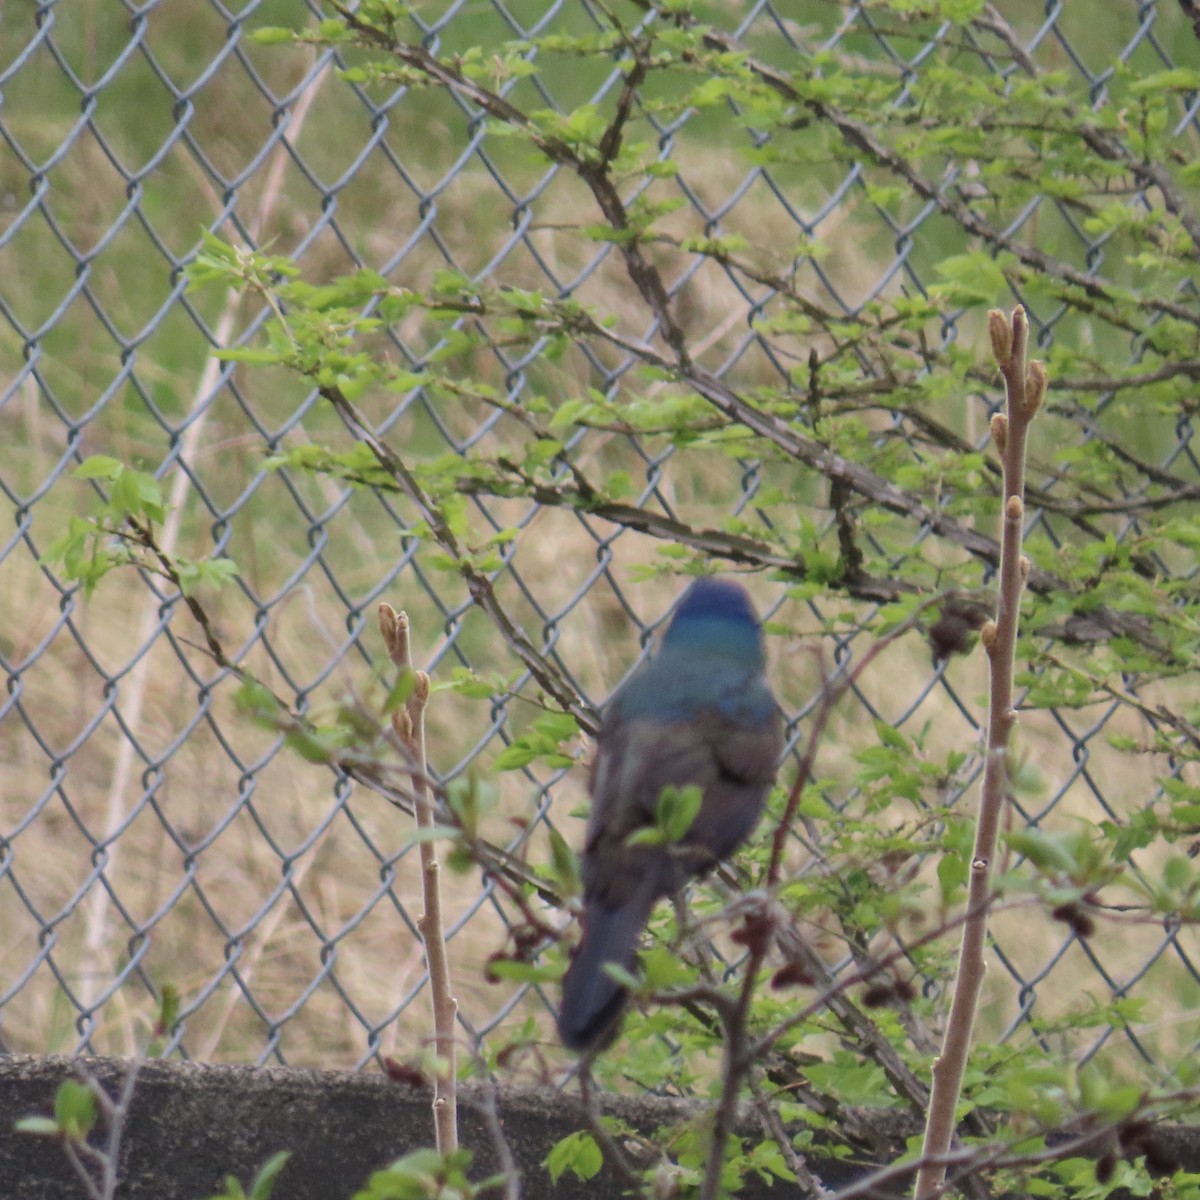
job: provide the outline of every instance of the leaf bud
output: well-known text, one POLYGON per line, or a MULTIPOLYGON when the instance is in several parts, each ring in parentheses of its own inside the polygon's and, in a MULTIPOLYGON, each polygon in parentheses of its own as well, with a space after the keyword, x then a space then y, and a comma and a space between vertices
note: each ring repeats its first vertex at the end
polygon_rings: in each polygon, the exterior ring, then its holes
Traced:
POLYGON ((1025 415, 1031 420, 1041 406, 1044 399, 1047 387, 1047 375, 1044 365, 1040 362, 1035 360, 1028 365, 1025 382, 1025 415))
POLYGON ((1003 456, 1006 452, 1008 423, 1007 418, 1003 413, 997 412, 992 415, 990 422, 990 430, 993 441, 999 454, 1003 456))
POLYGON ((982 627, 980 631, 980 640, 986 651, 990 654, 994 651, 997 641, 998 632, 996 622, 989 620, 982 627))
POLYGON ((1011 359, 1013 340, 1012 328, 1009 321, 1000 309, 989 310, 988 319, 988 325, 994 357, 997 363, 1002 369, 1008 366, 1011 359))

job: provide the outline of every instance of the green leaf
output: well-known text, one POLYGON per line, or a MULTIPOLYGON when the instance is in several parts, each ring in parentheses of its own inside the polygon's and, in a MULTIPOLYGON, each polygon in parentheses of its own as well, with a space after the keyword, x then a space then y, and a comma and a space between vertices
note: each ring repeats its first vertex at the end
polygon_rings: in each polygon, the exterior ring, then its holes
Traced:
POLYGON ((625 839, 625 844, 629 846, 658 846, 668 844, 668 840, 663 830, 658 827, 644 827, 631 832, 625 839))
POLYGON ((645 984, 656 990, 665 988, 690 985, 695 982, 696 974, 680 957, 677 952, 662 945, 655 945, 646 950, 641 956, 641 960, 645 984))
POLYGON ((492 959, 487 966, 488 975, 495 979, 531 984, 553 983, 558 981, 562 974, 562 966, 542 966, 510 959, 492 959))
POLYGON ((603 972, 610 978, 624 987, 635 990, 641 986, 641 980, 629 970, 614 962, 607 962, 603 964, 603 972))
POLYGON ((105 455, 93 455, 84 460, 73 473, 74 478, 84 480, 101 478, 113 480, 124 470, 124 466, 119 460, 105 455))
POLYGON ((1008 282, 1003 269, 1015 261, 1011 254, 1003 254, 995 257, 984 251, 970 253, 945 258, 937 265, 937 272, 953 286, 953 295, 959 303, 972 302, 991 305, 999 304, 1009 292, 1008 282))
POLYGON ((908 739, 897 728, 885 721, 875 719, 874 724, 875 731, 883 745, 899 750, 907 751, 911 748, 908 739))
POLYGON ((399 710, 413 693, 416 686, 416 672, 410 668, 400 672, 396 681, 390 689, 381 710, 386 714, 390 714, 399 710))
POLYGON ((574 757, 560 748, 562 743, 575 737, 578 733, 578 725, 574 717, 566 713, 548 713, 536 718, 528 732, 518 737, 499 754, 494 764, 496 770, 505 771, 523 768, 538 760, 552 768, 569 767, 574 761, 574 757))
POLYGON ((242 363, 248 365, 255 365, 264 366, 277 365, 281 360, 281 353, 276 349, 248 347, 235 347, 233 348, 221 348, 213 351, 214 356, 221 361, 242 363))
POLYGON ((172 565, 178 577, 183 596, 189 596, 202 586, 220 587, 239 575, 239 568, 233 560, 223 557, 208 560, 194 561, 179 559, 172 560, 172 565))
POLYGON ((181 1004, 181 998, 179 990, 174 984, 168 982, 160 985, 159 1011, 157 1021, 158 1030, 162 1033, 168 1032, 178 1021, 181 1004))
POLYGON ((481 777, 478 771, 472 769, 464 776, 458 776, 448 784, 446 799, 448 806, 457 817, 462 831, 469 838, 477 835, 480 822, 485 814, 495 807, 499 797, 498 790, 487 780, 481 777))
POLYGON ((1186 857, 1178 856, 1172 856, 1165 864, 1163 868, 1163 878, 1165 885, 1175 891, 1185 891, 1192 885, 1195 879, 1195 873, 1192 861, 1186 857))
POLYGON ((14 1125, 16 1131, 42 1136, 58 1136, 60 1132, 59 1123, 48 1117, 33 1116, 17 1120, 14 1125))
POLYGON ((71 1140, 83 1140, 95 1124, 97 1117, 97 1104, 96 1097, 91 1086, 69 1078, 63 1082, 55 1092, 54 1115, 59 1128, 71 1140))
POLYGON ((371 1176, 366 1187, 355 1194, 354 1200, 430 1200, 435 1197, 448 1195, 453 1187, 461 1195, 468 1195, 469 1185, 465 1172, 472 1158, 470 1151, 460 1150, 444 1156, 432 1149, 421 1149, 412 1152, 371 1176))
POLYGON ((579 732, 578 722, 572 714, 565 712, 548 712, 538 717, 533 723, 533 728, 544 736, 559 744, 577 736, 579 732))
POLYGON ((431 685, 431 691, 451 691, 471 699, 489 699, 505 690, 506 684, 502 681, 490 681, 479 676, 469 668, 460 666, 453 669, 449 680, 441 680, 431 685))
POLYGON ((320 765, 325 765, 332 761, 342 747, 342 740, 336 730, 299 728, 286 731, 284 735, 284 743, 306 761, 320 765))
POLYGON ((699 811, 703 798, 703 791, 699 786, 692 785, 682 788, 671 786, 665 787, 659 797, 656 808, 656 823, 666 842, 673 843, 681 841, 690 829, 699 811))
POLYGON ((112 478, 109 500, 109 509, 115 519, 121 520, 128 516, 144 517, 152 521, 161 521, 165 514, 161 489, 154 477, 146 473, 122 467, 112 478))
POLYGON ((456 826, 434 825, 411 830, 406 836, 403 843, 404 846, 434 842, 440 840, 456 840, 461 837, 461 832, 456 826))
POLYGON ((273 45, 288 42, 295 41, 297 37, 297 32, 291 28, 272 26, 263 26, 248 32, 246 36, 253 42, 260 45, 273 45))
POLYGON ((284 711, 280 703, 268 688, 253 678, 247 678, 234 694, 234 703, 238 710, 262 723, 265 719, 272 727, 284 711))
POLYGON ((271 1157, 260 1170, 252 1185, 250 1196, 250 1200, 269 1200, 277 1180, 287 1162, 291 1156, 291 1151, 280 1151, 271 1157))
POLYGON ((493 764, 494 768, 499 771, 507 771, 523 768, 539 757, 539 752, 537 748, 526 740, 518 738, 501 752, 493 764))
POLYGON ((967 860, 959 854, 946 853, 938 862, 937 872, 943 903, 949 904, 954 901, 959 890, 966 884, 969 873, 967 860))
POLYGON ((581 889, 578 858, 562 835, 557 829, 550 827, 549 831, 552 869, 554 877, 566 895, 577 895, 581 889))
POLYGON ((1186 68, 1174 68, 1147 74, 1132 83, 1129 90, 1132 95, 1151 95, 1156 96, 1165 91, 1171 90, 1193 92, 1200 90, 1200 72, 1186 68))
POLYGON ((603 1165, 603 1155, 594 1137, 586 1132, 580 1131, 571 1134, 557 1142, 548 1154, 543 1164, 550 1173, 552 1183, 556 1184, 565 1173, 570 1172, 581 1181, 586 1182, 597 1176, 603 1165))
POLYGON ((1062 872, 1070 873, 1077 863, 1062 837, 1048 834, 1037 828, 1021 830, 1012 830, 1004 835, 1005 840, 1013 849, 1026 858, 1037 868, 1045 873, 1062 872))

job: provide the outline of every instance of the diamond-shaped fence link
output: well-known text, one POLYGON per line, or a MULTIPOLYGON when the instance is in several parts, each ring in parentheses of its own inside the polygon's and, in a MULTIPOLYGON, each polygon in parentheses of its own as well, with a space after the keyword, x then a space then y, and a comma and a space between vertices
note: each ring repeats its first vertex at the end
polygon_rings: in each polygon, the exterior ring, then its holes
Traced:
MULTIPOLYGON (((293 258, 308 279, 326 279, 361 265, 420 287, 439 269, 590 303, 622 286, 612 244, 558 243, 553 228, 591 202, 569 170, 512 155, 465 99, 398 83, 385 98, 340 71, 347 63, 331 50, 253 44, 248 30, 327 16, 295 0, 9 3, 0 8, 0 479, 10 523, 0 551, 0 657, 8 689, 0 702, 0 962, 0 1015, 7 1047, 40 1052, 132 1052, 164 980, 180 988, 185 1009, 173 1047, 188 1057, 350 1067, 415 1044, 427 1027, 417 856, 408 819, 371 791, 301 756, 234 708, 238 680, 215 667, 187 605, 162 577, 118 570, 87 597, 40 561, 95 487, 70 475, 88 455, 106 454, 154 473, 169 501, 159 540, 169 554, 232 556, 242 574, 204 601, 226 653, 306 712, 362 692, 384 654, 374 617, 381 600, 411 613, 416 661, 439 683, 461 667, 509 681, 483 701, 435 690, 428 719, 431 766, 443 781, 480 776, 532 717, 521 665, 459 576, 440 569, 404 498, 266 465, 282 449, 346 436, 326 402, 293 375, 218 360, 212 351, 249 341, 270 313, 246 296, 189 293, 185 273, 203 231, 293 258)), ((847 312, 932 281, 948 223, 933 200, 881 201, 869 165, 815 167, 801 189, 768 164, 707 154, 699 113, 657 119, 648 108, 661 159, 675 163, 677 196, 714 236, 749 224, 784 245, 821 241, 831 253, 796 259, 794 285, 847 312)), ((472 526, 501 534, 496 593, 543 655, 595 707, 646 650, 676 591, 631 570, 657 554, 656 534, 559 505, 478 495, 469 500, 472 526)), ((1197 986, 1196 947, 1187 931, 1142 926, 1126 941, 1083 942, 1062 924, 1030 937, 1022 919, 997 921, 990 1023, 1009 1032, 1063 1012, 1077 993, 1144 998, 1156 1020, 1197 986)), ((378 431, 424 460, 489 448, 520 432, 514 408, 559 385, 612 397, 624 387, 633 356, 582 346, 549 365, 538 348, 495 346, 484 369, 506 403, 442 405, 421 392, 363 400, 378 431)), ((778 386, 807 352, 802 339, 771 332, 781 298, 701 255, 679 256, 668 290, 696 340, 692 351, 719 379, 778 386)), ((786 484, 779 465, 724 459, 699 483, 661 438, 584 428, 569 435, 571 462, 628 478, 634 504, 668 521, 682 514, 702 528, 752 514, 766 491, 786 484)), ((1098 104, 1117 65, 1146 73, 1166 67, 1187 23, 1173 7, 1122 0, 1098 18, 1090 5, 1021 6, 1020 52, 1086 80, 1098 104)), ((947 38, 974 35, 948 22, 919 44, 870 5, 778 0, 729 6, 723 26, 764 61, 786 64, 834 47, 918 76, 947 38)), ((1031 713, 1027 744, 1057 747, 1042 791, 1018 799, 1023 820, 1103 820, 1154 800, 1159 785, 1111 753, 1112 708, 1031 713)), ((896 646, 855 686, 831 740, 872 719, 978 751, 985 700, 977 659, 938 668, 896 646)), ((450 950, 466 1040, 546 1010, 552 994, 483 982, 480 964, 502 944, 510 912, 478 873, 447 877, 450 950)), ((598 28, 587 3, 417 4, 407 36, 440 55, 549 32, 598 28)), ((581 769, 513 773, 498 784, 512 852, 520 854, 552 821, 578 844, 581 769)), ((502 87, 560 113, 611 95, 624 77, 603 55, 502 87)), ((1084 274, 1104 262, 1105 236, 1087 234, 1069 206, 1040 195, 995 220, 1016 240, 1053 226, 1084 274)), ((815 656, 782 642, 772 650, 795 746, 821 681, 815 656)), ((417 365, 446 332, 401 320, 378 344, 379 353, 417 365)), ((1157 466, 1197 477, 1191 422, 1179 416, 1157 466)), ((751 586, 763 610, 805 624, 781 586, 756 577, 751 586)), ((1051 345, 1067 310, 1026 299, 1040 345, 1051 345)), ((983 448, 995 395, 965 397, 973 444, 983 448)), ((824 643, 829 665, 849 662, 865 645, 851 633, 824 643)), ((977 752, 955 786, 970 801, 979 770, 977 752)), ((1119 1034, 1152 1060, 1162 1049, 1128 1027, 1119 1034)), ((1104 408, 1081 416, 1071 436, 1086 443, 1104 408)), ((1015 70, 1013 53, 980 58, 1001 76, 1015 70)), ((1170 1043, 1193 1047, 1195 1021, 1170 1043)), ((1029 526, 1056 532, 1035 510, 1029 526)))

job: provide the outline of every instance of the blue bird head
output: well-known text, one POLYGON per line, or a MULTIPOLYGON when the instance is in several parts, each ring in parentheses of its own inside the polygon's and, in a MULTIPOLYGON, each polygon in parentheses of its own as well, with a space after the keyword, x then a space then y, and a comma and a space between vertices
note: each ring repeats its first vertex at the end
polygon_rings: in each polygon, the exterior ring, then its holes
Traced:
POLYGON ((678 605, 663 640, 663 650, 685 649, 693 646, 709 652, 717 651, 725 653, 751 669, 762 670, 766 662, 760 623, 748 593, 740 584, 724 579, 702 577, 693 582, 678 605))

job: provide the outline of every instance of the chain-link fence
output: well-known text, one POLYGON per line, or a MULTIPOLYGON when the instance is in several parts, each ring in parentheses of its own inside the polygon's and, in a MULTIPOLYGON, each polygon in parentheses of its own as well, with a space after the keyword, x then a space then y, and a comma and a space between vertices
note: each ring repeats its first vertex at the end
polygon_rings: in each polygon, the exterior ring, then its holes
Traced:
MULTIPOLYGON (((371 666, 385 661, 374 613, 381 600, 412 614, 416 657, 438 683, 476 681, 434 693, 428 720, 432 766, 444 781, 496 791, 492 835, 520 857, 552 820, 577 845, 583 770, 540 762, 497 778, 491 764, 538 715, 529 667, 420 530, 407 497, 266 460, 346 440, 344 425, 309 382, 279 368, 217 360, 212 350, 253 341, 270 310, 250 292, 187 291, 200 230, 292 259, 315 282, 367 265, 392 282, 427 289, 439 272, 619 312, 630 288, 616 239, 563 241, 559 227, 599 219, 576 171, 503 142, 468 93, 358 76, 354 51, 252 42, 251 29, 324 19, 295 0, 195 4, 10 0, 0 11, 0 429, 1 484, 12 521, 0 554, 3 820, 0 841, 3 1036, 10 1049, 131 1052, 164 980, 184 997, 173 1047, 192 1058, 352 1066, 412 1044, 427 1026, 418 874, 408 818, 340 772, 309 761, 234 706, 239 679, 213 662, 203 629, 172 583, 149 569, 113 571, 89 597, 42 557, 103 488, 71 473, 97 453, 153 473, 165 492, 159 546, 179 558, 229 554, 241 571, 230 585, 198 594, 225 655, 314 717, 369 688, 371 666)), ((754 539, 782 497, 810 514, 812 538, 838 538, 838 518, 817 470, 714 445, 698 469, 668 423, 702 403, 666 375, 637 381, 654 421, 629 400, 639 356, 620 345, 493 342, 475 363, 495 396, 451 399, 421 387, 361 401, 378 431, 422 464, 501 454, 548 393, 593 404, 588 421, 562 422, 565 471, 621 484, 626 500, 584 507, 554 491, 462 490, 464 537, 493 542, 496 602, 553 671, 595 707, 646 649, 680 586, 643 569, 684 552, 731 566, 779 567, 754 539)), ((793 384, 822 332, 787 324, 789 296, 849 318, 927 289, 980 232, 957 217, 988 198, 989 178, 956 159, 923 195, 863 143, 857 161, 772 162, 772 143, 733 99, 740 153, 713 152, 713 113, 643 93, 641 118, 688 228, 712 239, 747 231, 779 248, 789 273, 754 277, 681 238, 663 243, 666 300, 709 379, 744 391, 793 384)), ((708 16, 765 64, 820 75, 822 56, 838 54, 914 82, 965 43, 984 69, 1016 86, 1026 64, 1085 84, 1099 114, 1111 79, 1195 64, 1197 43, 1183 11, 1161 4, 1019 6, 1015 32, 987 6, 973 23, 906 22, 882 6, 779 1, 722 6, 708 16)), ((1085 1048, 1119 1034, 1149 1058, 1196 1042, 1194 947, 1180 928, 1141 923, 1129 937, 1092 942, 1048 920, 1035 936, 1026 917, 1000 921, 989 1021, 1000 1032, 1062 1015, 1078 994, 1141 1000, 1141 1020, 1089 1033, 1085 1048)), ((1023 722, 1025 752, 1043 776, 1018 798, 1031 823, 1123 821, 1182 779, 1170 756, 1128 758, 1110 740, 1153 739, 1166 692, 1137 700, 1116 686, 1109 702, 1077 710, 1043 704, 1023 722)), ((927 650, 900 641, 865 674, 839 708, 818 766, 831 791, 875 720, 936 751, 967 750, 942 799, 974 795, 985 679, 979 656, 931 667, 927 650)), ((756 600, 788 635, 772 638, 772 667, 797 745, 825 671, 852 661, 870 641, 845 614, 871 609, 870 588, 842 597, 792 593, 765 573, 750 577, 756 600)), ((449 877, 450 941, 466 1038, 546 1012, 554 991, 484 982, 480 964, 502 945, 511 910, 478 873, 449 877)), ((417 4, 404 36, 439 58, 554 33, 585 39, 610 26, 585 3, 417 4)), ((1140 422, 1149 481, 1194 486, 1198 475, 1187 406, 1122 415, 1127 393, 1112 388, 1090 409, 1061 407, 1047 434, 1082 453, 1121 420, 1140 422)), ((520 107, 566 113, 617 102, 626 75, 604 48, 563 63, 520 51, 535 75, 497 68, 496 91, 520 107)), ((1075 283, 1103 269, 1112 230, 1090 227, 1068 195, 1047 195, 1033 182, 1021 203, 987 218, 1013 245, 1053 244, 1075 283)), ((1029 531, 1060 547, 1135 543, 1153 509, 1063 529, 1053 504, 1069 467, 1035 448, 1042 461, 1029 531)), ((416 370, 470 324, 470 314, 431 326, 410 315, 388 325, 374 351, 416 370)), ((875 445, 895 444, 894 479, 931 459, 930 428, 901 413, 862 421, 875 445)), ((980 384, 953 399, 956 446, 983 450, 999 388, 980 384)), ((979 314, 957 308, 941 319, 939 351, 985 361, 979 314)), ((1042 349, 1077 337, 1068 303, 1024 293, 1042 349)), ((938 560, 937 498, 907 513, 908 549, 938 560)), ((1140 175, 1116 200, 1131 214, 1154 207, 1151 184, 1140 175)), ((1197 96, 1183 92, 1174 128, 1186 146, 1197 96)), ((653 313, 627 336, 645 342, 669 332, 653 313)), ((1191 564, 1158 562, 1160 580, 1187 580, 1191 564)), ((1133 336, 1121 352, 1135 368, 1147 343, 1133 336)), ((882 377, 865 351, 857 359, 865 385, 882 377)), ((663 18, 630 6, 629 29, 663 18)))

